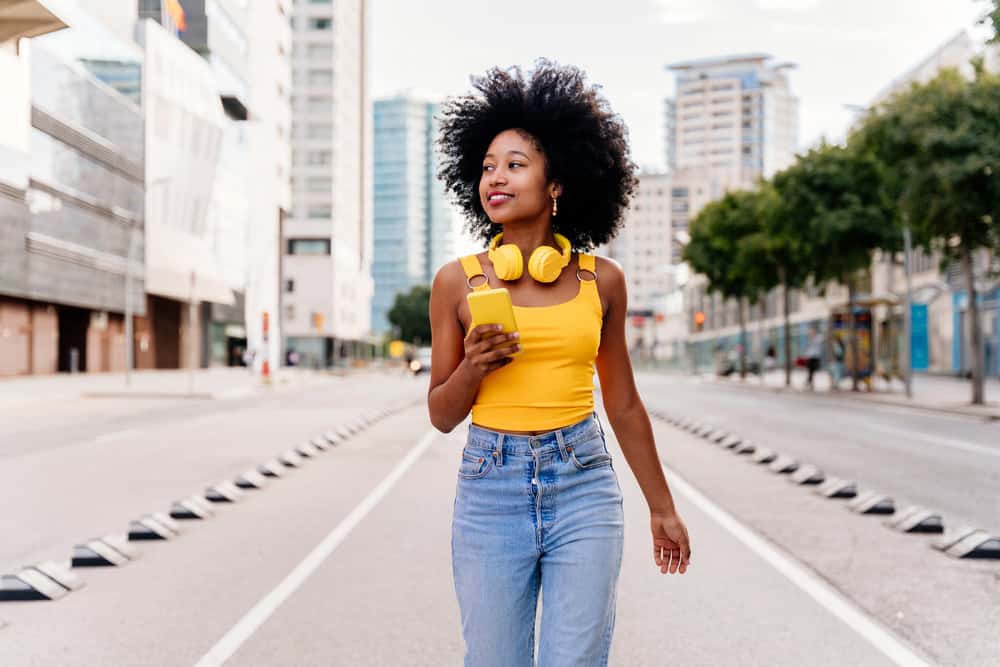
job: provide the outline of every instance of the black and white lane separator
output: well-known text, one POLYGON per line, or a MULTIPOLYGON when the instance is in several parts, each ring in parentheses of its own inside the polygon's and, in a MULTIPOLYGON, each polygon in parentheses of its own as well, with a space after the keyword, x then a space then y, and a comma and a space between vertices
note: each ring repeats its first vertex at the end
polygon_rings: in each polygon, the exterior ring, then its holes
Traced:
POLYGON ((112 567, 123 566, 141 557, 141 552, 129 545, 127 535, 109 535, 74 546, 70 565, 74 568, 81 567, 112 567))
MULTIPOLYGON (((52 560, 36 565, 24 568, 18 574, 0 576, 0 601, 52 600, 61 598, 71 591, 77 590, 85 585, 84 581, 70 570, 70 563, 57 563, 52 560)), ((0 629, 5 625, 0 619, 0 629)))
POLYGON ((167 540, 178 537, 182 531, 179 522, 162 513, 155 513, 130 522, 127 535, 129 541, 144 541, 167 540))
POLYGON ((880 515, 893 517, 884 522, 887 527, 900 532, 914 534, 940 534, 941 536, 932 546, 950 556, 957 558, 1000 559, 1000 537, 972 527, 965 527, 946 532, 944 519, 940 513, 913 505, 897 513, 894 499, 871 489, 859 494, 857 482, 827 475, 816 466, 802 462, 763 446, 744 440, 737 435, 687 417, 673 417, 654 410, 649 412, 653 417, 714 443, 737 454, 749 455, 749 460, 768 467, 774 473, 788 476, 789 481, 797 485, 813 487, 815 493, 828 499, 848 499, 847 509, 860 515, 880 515))
POLYGON ((964 527, 951 532, 947 532, 936 542, 932 546, 950 556, 957 558, 984 559, 1000 559, 1000 537, 993 536, 985 531, 970 527, 964 527))
MULTIPOLYGON (((332 428, 233 478, 208 487, 204 492, 173 502, 168 512, 154 512, 129 521, 126 534, 94 538, 74 546, 70 560, 64 563, 47 562, 22 568, 15 574, 0 574, 0 601, 55 600, 83 586, 85 582, 73 572, 73 568, 96 567, 120 567, 140 558, 142 553, 131 543, 173 540, 184 532, 183 523, 209 519, 216 515, 214 505, 237 502, 245 497, 247 491, 266 489, 270 480, 282 478, 292 469, 300 467, 308 460, 315 458, 380 420, 418 403, 423 399, 404 405, 392 406, 369 412, 332 428)), ((7 624, 0 618, 0 629, 7 624)))

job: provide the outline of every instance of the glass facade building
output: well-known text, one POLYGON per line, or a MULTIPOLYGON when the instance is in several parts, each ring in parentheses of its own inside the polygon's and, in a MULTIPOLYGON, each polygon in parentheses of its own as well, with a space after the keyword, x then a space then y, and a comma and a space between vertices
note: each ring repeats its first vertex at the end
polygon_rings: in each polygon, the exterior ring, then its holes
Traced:
POLYGON ((451 214, 442 183, 436 178, 437 154, 434 147, 438 126, 436 118, 438 104, 402 94, 394 98, 375 101, 374 108, 374 222, 375 227, 373 273, 375 290, 372 305, 372 329, 376 333, 388 332, 391 327, 386 316, 398 294, 406 292, 415 285, 429 285, 438 268, 453 258, 453 236, 450 226, 451 214))

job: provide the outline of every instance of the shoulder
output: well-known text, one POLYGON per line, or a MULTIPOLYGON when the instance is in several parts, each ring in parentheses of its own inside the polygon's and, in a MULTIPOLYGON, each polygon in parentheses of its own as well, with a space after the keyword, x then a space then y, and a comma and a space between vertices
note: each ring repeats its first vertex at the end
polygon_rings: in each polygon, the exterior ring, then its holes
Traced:
POLYGON ((625 279, 624 272, 620 264, 615 260, 608 257, 595 255, 595 268, 597 273, 599 286, 602 282, 609 288, 613 287, 615 288, 624 287, 625 283, 625 279))
POLYGON ((441 267, 434 276, 434 281, 431 285, 431 293, 439 295, 457 293, 465 288, 465 269, 462 268, 462 263, 459 259, 454 259, 441 267))

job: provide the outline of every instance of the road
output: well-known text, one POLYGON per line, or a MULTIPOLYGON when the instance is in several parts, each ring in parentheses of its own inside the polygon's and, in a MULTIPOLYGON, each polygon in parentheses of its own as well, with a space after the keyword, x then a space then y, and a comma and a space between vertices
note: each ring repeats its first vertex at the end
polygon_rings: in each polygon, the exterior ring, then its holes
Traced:
MULTIPOLYGON (((141 544, 142 558, 121 568, 77 569, 87 586, 54 602, 0 603, 0 665, 165 665, 462 664, 462 644, 451 576, 450 525, 458 463, 467 422, 446 435, 432 430, 425 409, 426 377, 361 372, 312 386, 222 400, 65 402, 56 409, 26 411, 15 436, 0 438, 0 507, 0 573, 49 559, 66 560, 74 543, 123 529, 130 520, 241 472, 325 430, 387 406, 397 410, 237 503, 221 506, 207 522, 186 522, 183 535, 171 541, 141 544)), ((855 515, 759 467, 654 418, 657 446, 696 549, 691 569, 684 577, 660 575, 649 555, 648 512, 611 429, 606 430, 625 499, 626 535, 612 665, 789 665, 996 664, 1000 567, 994 562, 953 560, 929 548, 930 537, 895 534, 874 518, 855 515)), ((648 408, 716 423, 865 483, 938 507, 943 513, 995 529, 989 514, 961 496, 996 473, 996 425, 722 387, 675 376, 639 375, 640 390, 648 408), (847 422, 861 428, 856 441, 847 422)))

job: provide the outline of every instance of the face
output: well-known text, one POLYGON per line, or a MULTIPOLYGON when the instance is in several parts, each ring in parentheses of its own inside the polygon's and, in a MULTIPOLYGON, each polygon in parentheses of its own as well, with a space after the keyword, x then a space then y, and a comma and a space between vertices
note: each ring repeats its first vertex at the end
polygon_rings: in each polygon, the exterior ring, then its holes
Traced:
POLYGON ((483 159, 479 188, 480 202, 491 221, 498 224, 520 221, 531 221, 543 216, 551 216, 552 196, 558 197, 561 193, 559 186, 547 180, 545 155, 538 150, 530 136, 515 128, 500 133, 493 139, 483 159))

